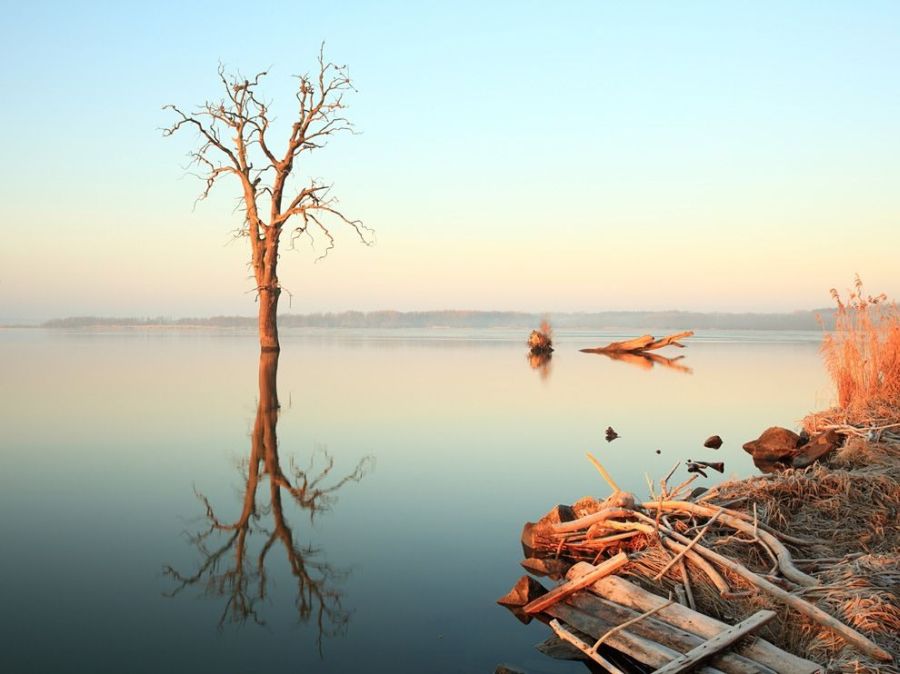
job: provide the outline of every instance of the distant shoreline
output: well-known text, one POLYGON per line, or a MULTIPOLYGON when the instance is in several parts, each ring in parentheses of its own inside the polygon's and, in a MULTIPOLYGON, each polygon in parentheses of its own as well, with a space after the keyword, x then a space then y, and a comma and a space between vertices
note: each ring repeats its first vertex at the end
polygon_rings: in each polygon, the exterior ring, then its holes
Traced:
MULTIPOLYGON (((564 330, 592 329, 725 330, 799 330, 820 331, 831 326, 833 309, 822 309, 784 313, 715 313, 671 311, 548 312, 542 313, 491 311, 424 311, 410 312, 388 311, 297 314, 279 315, 279 327, 287 329, 296 328, 358 329, 465 328, 531 329, 548 317, 554 328, 564 330)), ((10 324, 0 326, 6 328, 83 329, 141 329, 145 330, 180 329, 214 330, 219 329, 257 329, 257 318, 247 316, 218 316, 203 318, 119 317, 77 316, 50 320, 34 325, 10 324)))

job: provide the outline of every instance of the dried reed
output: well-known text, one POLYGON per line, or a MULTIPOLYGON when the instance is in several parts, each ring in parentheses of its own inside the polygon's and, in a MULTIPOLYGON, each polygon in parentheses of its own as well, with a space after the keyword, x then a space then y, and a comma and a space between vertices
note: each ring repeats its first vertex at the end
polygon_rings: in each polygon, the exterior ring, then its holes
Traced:
POLYGON ((900 421, 900 312, 895 302, 889 302, 884 294, 876 296, 866 295, 861 281, 858 275, 845 301, 835 288, 831 292, 836 305, 834 330, 826 333, 822 347, 825 363, 836 388, 838 408, 817 416, 813 421, 869 427, 900 421))

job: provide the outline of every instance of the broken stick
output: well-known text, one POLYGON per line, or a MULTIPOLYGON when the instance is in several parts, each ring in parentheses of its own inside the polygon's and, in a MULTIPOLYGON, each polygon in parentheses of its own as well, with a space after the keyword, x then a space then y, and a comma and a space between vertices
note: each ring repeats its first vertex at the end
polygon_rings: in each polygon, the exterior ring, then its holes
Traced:
POLYGON ((628 556, 623 552, 621 552, 600 564, 591 571, 580 577, 566 582, 556 587, 550 591, 527 604, 523 609, 526 614, 533 614, 538 613, 557 602, 575 592, 586 587, 596 581, 615 572, 629 562, 628 556))

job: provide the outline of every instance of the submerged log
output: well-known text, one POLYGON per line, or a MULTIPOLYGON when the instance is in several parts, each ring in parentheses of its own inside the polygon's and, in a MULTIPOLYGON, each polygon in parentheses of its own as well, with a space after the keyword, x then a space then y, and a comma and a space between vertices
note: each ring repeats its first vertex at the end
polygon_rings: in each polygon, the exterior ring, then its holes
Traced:
POLYGON ((694 335, 693 331, 686 331, 677 333, 658 339, 655 338, 651 335, 646 335, 636 338, 619 342, 614 342, 602 347, 583 349, 580 351, 588 353, 641 353, 658 349, 671 345, 683 348, 684 346, 679 340, 694 335))

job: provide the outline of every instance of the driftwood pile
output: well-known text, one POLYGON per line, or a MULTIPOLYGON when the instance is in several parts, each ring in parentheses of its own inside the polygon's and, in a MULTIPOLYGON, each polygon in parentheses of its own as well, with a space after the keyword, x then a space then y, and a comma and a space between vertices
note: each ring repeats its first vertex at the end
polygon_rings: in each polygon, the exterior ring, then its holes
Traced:
POLYGON ((526 619, 536 616, 549 621, 557 637, 607 671, 642 671, 635 663, 666 673, 679 671, 808 673, 822 670, 822 666, 781 649, 800 642, 787 637, 789 632, 822 632, 833 654, 847 646, 874 667, 860 667, 858 658, 847 671, 896 671, 891 653, 865 634, 835 617, 829 598, 847 589, 857 602, 857 611, 868 611, 870 636, 896 633, 897 619, 878 587, 868 594, 823 583, 822 574, 827 567, 858 559, 862 553, 832 559, 799 557, 789 550, 813 550, 821 540, 783 533, 766 522, 765 514, 746 498, 723 500, 721 490, 691 490, 692 477, 671 488, 668 475, 643 503, 618 488, 600 464, 591 457, 615 492, 604 501, 587 497, 570 506, 559 506, 523 529, 524 567, 533 574, 566 579, 549 593, 535 579, 525 576, 501 602, 526 619), (760 628, 767 639, 743 637, 760 628))
MULTIPOLYGON (((739 645, 734 652, 728 652, 734 644, 774 618, 775 612, 762 610, 733 627, 673 601, 665 599, 613 574, 627 565, 629 560, 625 552, 619 554, 596 566, 584 562, 574 565, 567 574, 567 581, 548 593, 538 582, 525 577, 500 602, 525 616, 542 614, 551 618, 549 624, 557 638, 607 671, 622 674, 622 669, 633 670, 635 662, 654 667, 656 672, 663 674, 699 670, 708 674, 719 672, 734 674, 764 673, 805 674, 822 671, 817 664, 792 655, 759 638, 739 645)), ((560 651, 559 646, 546 641, 542 649, 560 651)))

